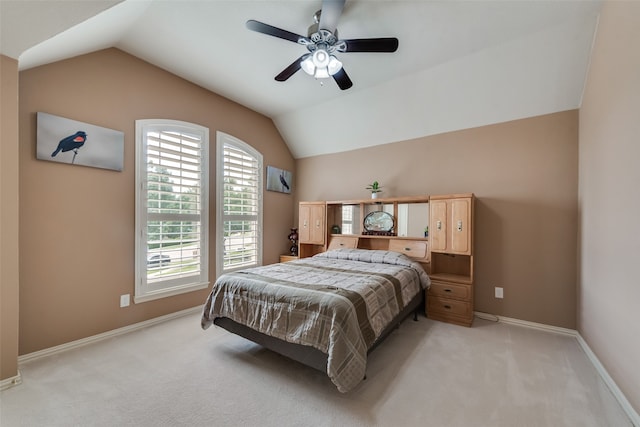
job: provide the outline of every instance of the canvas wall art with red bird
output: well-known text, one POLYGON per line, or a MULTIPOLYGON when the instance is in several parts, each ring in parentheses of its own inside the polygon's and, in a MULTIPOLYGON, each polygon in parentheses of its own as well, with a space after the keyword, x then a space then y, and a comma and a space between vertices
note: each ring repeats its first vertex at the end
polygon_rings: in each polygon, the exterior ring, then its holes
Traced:
POLYGON ((37 159, 69 164, 122 171, 123 167, 124 153, 124 133, 119 131, 42 112, 37 112, 37 159))

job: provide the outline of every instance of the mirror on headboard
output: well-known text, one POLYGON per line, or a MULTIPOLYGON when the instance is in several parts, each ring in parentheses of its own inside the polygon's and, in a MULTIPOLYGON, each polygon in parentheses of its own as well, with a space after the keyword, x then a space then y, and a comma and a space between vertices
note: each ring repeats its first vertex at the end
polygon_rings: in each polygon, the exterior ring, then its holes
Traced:
POLYGON ((343 204, 341 211, 341 234, 349 234, 360 235, 362 228, 362 224, 360 224, 360 205, 358 204, 351 205, 343 204))
POLYGON ((346 203, 335 204, 329 205, 329 210, 328 219, 332 234, 361 235, 364 229, 362 223, 362 219, 372 212, 386 212, 393 216, 396 227, 396 232, 399 237, 411 237, 420 238, 424 237, 424 232, 429 222, 429 204, 426 202, 422 203, 397 203, 397 216, 394 212, 394 203, 368 203, 364 204, 356 203, 352 204, 346 203))
POLYGON ((397 235, 401 237, 424 237, 424 232, 429 223, 429 203, 400 203, 398 206, 397 231, 397 235))
MULTIPOLYGON (((398 236, 403 237, 424 237, 424 232, 429 223, 429 203, 398 203, 398 209, 397 218, 393 217, 396 224, 396 231, 398 236)), ((394 208, 393 204, 372 204, 365 205, 364 216, 371 212, 382 211, 394 215, 394 208)))

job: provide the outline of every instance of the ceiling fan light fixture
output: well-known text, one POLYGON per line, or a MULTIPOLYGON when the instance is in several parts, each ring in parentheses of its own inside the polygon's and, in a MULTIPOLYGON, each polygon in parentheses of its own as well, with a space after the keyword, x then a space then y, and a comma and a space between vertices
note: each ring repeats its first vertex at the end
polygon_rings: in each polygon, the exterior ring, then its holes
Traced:
POLYGON ((316 78, 329 78, 330 76, 326 67, 324 68, 316 68, 316 70, 314 76, 316 78))
POLYGON ((316 78, 328 78, 342 69, 342 63, 333 55, 331 55, 323 49, 318 49, 313 54, 308 56, 303 60, 301 61, 300 65, 304 72, 316 78))
POLYGON ((314 75, 315 71, 315 66, 313 62, 312 57, 311 55, 308 55, 300 64, 304 72, 312 76, 314 75))
POLYGON ((330 61, 330 56, 325 49, 318 49, 313 53, 312 58, 313 62, 317 69, 318 68, 326 68, 328 65, 330 61))
POLYGON ((328 72, 331 76, 335 74, 342 69, 342 62, 338 60, 335 56, 331 55, 329 63, 327 67, 328 72))

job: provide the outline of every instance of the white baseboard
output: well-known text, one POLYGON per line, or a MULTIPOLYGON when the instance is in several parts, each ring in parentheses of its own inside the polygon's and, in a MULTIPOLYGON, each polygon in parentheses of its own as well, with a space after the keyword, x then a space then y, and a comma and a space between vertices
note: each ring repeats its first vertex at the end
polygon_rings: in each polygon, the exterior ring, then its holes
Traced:
POLYGON ((587 343, 578 332, 576 337, 579 344, 605 383, 611 391, 616 399, 620 404, 625 412, 629 417, 632 423, 636 427, 640 427, 640 416, 631 405, 624 394, 618 387, 614 380, 610 376, 605 368, 590 348, 587 343))
POLYGON ((608 373, 588 344, 583 338, 578 331, 559 327, 500 316, 479 312, 473 313, 479 318, 496 322, 500 322, 520 326, 536 329, 544 331, 562 334, 575 337, 578 343, 600 376, 621 406, 633 425, 636 427, 640 427, 640 416, 631 405, 624 394, 619 388, 615 382, 608 373))
POLYGON ((22 380, 20 371, 18 369, 18 373, 16 376, 2 380, 0 382, 0 391, 5 390, 18 385, 22 383, 22 380))
POLYGON ((576 330, 564 328, 533 322, 512 318, 480 312, 473 312, 477 317, 486 320, 527 327, 530 328, 535 329, 572 336, 576 337, 578 333, 576 330))
POLYGON ((52 347, 24 355, 18 357, 18 364, 42 358, 80 347, 103 340, 128 333, 177 318, 202 311, 202 305, 194 307, 141 322, 89 337, 52 347))

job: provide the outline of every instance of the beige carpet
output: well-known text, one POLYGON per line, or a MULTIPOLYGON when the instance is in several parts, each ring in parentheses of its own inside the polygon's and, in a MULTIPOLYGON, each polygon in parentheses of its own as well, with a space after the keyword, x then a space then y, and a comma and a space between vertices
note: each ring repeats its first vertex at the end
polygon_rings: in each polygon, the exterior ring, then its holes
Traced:
POLYGON ((2 427, 27 426, 471 426, 631 426, 630 422, 573 337, 477 319, 471 329, 432 321, 420 316, 418 323, 409 319, 370 355, 366 380, 352 392, 342 395, 322 373, 290 361, 216 327, 200 330, 198 315, 189 315, 156 326, 24 364, 21 369, 24 384, 2 392, 0 399, 0 423, 2 427))

